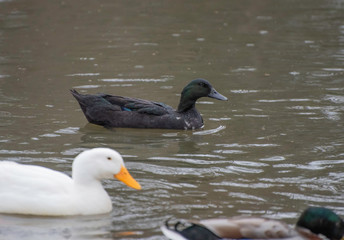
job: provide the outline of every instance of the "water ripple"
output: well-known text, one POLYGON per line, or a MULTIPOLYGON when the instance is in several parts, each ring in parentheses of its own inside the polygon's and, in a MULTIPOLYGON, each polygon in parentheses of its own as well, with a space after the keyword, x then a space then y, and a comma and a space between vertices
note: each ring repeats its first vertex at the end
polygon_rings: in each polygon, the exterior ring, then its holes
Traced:
POLYGON ((265 158, 261 158, 260 161, 264 161, 273 162, 283 161, 287 159, 283 156, 273 156, 271 157, 265 158))
POLYGON ((259 102, 266 103, 270 103, 287 102, 310 102, 314 101, 314 100, 306 98, 299 98, 301 99, 295 98, 297 99, 261 99, 257 101, 259 102))
POLYGON ((229 196, 235 197, 236 198, 240 198, 246 200, 252 200, 266 202, 266 200, 264 198, 258 197, 254 195, 244 193, 240 192, 232 192, 228 194, 230 195, 229 196))
POLYGON ((223 163, 227 163, 227 161, 221 161, 215 160, 217 161, 204 160, 192 158, 183 158, 165 157, 150 157, 147 159, 154 160, 171 161, 182 162, 186 163, 199 164, 207 165, 223 163))
POLYGON ((224 159, 224 157, 219 155, 205 154, 175 154, 175 156, 186 157, 200 157, 211 158, 215 158, 224 159))
POLYGON ((147 78, 148 79, 143 78, 131 79, 115 78, 110 78, 106 79, 101 79, 98 81, 107 82, 165 82, 169 80, 168 78, 157 79, 153 79, 147 78))
POLYGON ((244 148, 259 147, 259 148, 262 147, 277 147, 281 145, 277 144, 242 144, 236 143, 232 143, 230 144, 215 144, 215 146, 230 148, 235 147, 240 148, 244 148))
POLYGON ((261 183, 251 183, 253 182, 247 183, 240 183, 224 181, 223 182, 215 183, 210 183, 210 185, 219 186, 228 186, 233 187, 246 188, 250 188, 255 189, 260 188, 264 189, 274 187, 281 187, 285 186, 283 184, 279 184, 261 183))
POLYGON ((330 203, 337 203, 342 201, 342 197, 328 196, 326 196, 318 194, 314 194, 311 196, 304 194, 299 193, 283 192, 273 192, 273 194, 284 196, 288 197, 289 199, 296 200, 309 201, 315 203, 321 203, 325 202, 330 203))
POLYGON ((193 135, 208 135, 212 134, 217 133, 227 128, 225 127, 227 126, 222 126, 222 125, 214 129, 205 130, 194 132, 193 131, 193 135))

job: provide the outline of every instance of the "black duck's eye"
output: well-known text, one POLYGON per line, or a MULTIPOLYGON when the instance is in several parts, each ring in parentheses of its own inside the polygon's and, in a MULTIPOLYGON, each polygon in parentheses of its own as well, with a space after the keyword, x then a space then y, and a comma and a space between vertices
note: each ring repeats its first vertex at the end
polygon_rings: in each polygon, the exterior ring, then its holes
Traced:
POLYGON ((107 160, 112 160, 112 158, 111 157, 107 157, 107 160))
POLYGON ((201 83, 200 81, 199 86, 203 87, 206 87, 206 84, 202 82, 201 83))

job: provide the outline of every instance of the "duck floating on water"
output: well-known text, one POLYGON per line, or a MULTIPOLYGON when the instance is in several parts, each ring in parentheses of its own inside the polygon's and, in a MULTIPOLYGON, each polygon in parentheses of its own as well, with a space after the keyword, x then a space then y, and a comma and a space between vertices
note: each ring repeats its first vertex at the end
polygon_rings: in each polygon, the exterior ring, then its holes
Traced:
POLYGON ((25 165, 7 161, 0 161, 0 213, 51 216, 86 215, 109 213, 112 209, 112 203, 110 197, 104 189, 101 183, 101 179, 111 179, 116 178, 134 189, 141 189, 140 185, 129 173, 125 166, 122 158, 120 154, 114 150, 106 148, 95 148, 81 153, 74 159, 72 167, 72 178, 63 173, 43 167, 34 165, 25 165))
POLYGON ((294 229, 285 223, 275 220, 256 217, 236 217, 225 219, 209 219, 197 221, 191 221, 181 220, 172 225, 167 221, 161 229, 165 236, 172 240, 204 240, 237 239, 274 239, 297 240, 307 239, 310 240, 317 240, 324 239, 319 236, 319 233, 331 240, 344 240, 344 222, 337 214, 327 208, 319 207, 308 207, 302 214, 298 220, 294 229))
POLYGON ((220 100, 227 100, 227 98, 216 91, 208 81, 203 79, 197 79, 192 81, 183 89, 177 111, 170 106, 163 103, 135 98, 119 96, 115 96, 106 94, 91 95, 87 94, 84 95, 79 93, 75 90, 71 90, 71 92, 78 102, 85 116, 89 122, 109 128, 148 128, 171 129, 197 129, 202 128, 204 124, 202 117, 195 107, 196 101, 202 97, 208 97, 220 100))

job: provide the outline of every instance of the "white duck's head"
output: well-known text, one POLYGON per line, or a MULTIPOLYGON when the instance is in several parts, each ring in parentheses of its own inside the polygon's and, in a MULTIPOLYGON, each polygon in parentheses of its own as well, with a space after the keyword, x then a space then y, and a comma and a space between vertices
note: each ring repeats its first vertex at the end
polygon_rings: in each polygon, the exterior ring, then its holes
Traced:
POLYGON ((141 189, 140 185, 129 173, 124 164, 123 160, 121 156, 117 151, 107 148, 92 148, 94 149, 87 150, 81 153, 74 159, 72 176, 74 181, 79 184, 90 184, 93 182, 98 182, 103 179, 111 179, 116 178, 124 183, 130 187, 137 189, 141 189))

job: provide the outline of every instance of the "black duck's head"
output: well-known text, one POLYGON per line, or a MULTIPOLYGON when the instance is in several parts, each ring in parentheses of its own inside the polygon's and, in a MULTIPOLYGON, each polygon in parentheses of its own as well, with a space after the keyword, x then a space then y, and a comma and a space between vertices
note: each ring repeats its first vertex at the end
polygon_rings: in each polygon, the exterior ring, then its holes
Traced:
POLYGON ((207 97, 214 98, 220 100, 228 100, 226 97, 216 91, 208 81, 203 79, 196 79, 192 81, 182 90, 180 103, 178 107, 178 111, 184 111, 193 106, 197 100, 198 99, 202 97, 207 97))
POLYGON ((332 211, 326 208, 320 207, 310 207, 304 211, 300 217, 296 225, 299 227, 302 227, 308 229, 314 233, 321 234, 325 236, 331 240, 339 240, 344 239, 344 223, 342 219, 338 215, 332 211))

